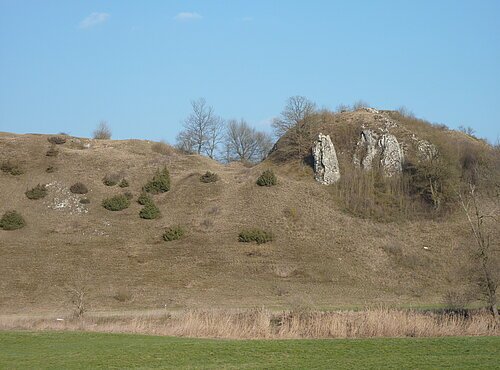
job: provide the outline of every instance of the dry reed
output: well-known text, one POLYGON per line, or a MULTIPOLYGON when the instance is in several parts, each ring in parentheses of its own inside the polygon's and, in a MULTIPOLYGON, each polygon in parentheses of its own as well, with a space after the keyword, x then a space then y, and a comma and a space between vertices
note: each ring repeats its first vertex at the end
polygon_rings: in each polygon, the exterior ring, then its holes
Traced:
POLYGON ((291 311, 273 312, 264 308, 244 310, 188 310, 176 312, 165 311, 133 316, 106 316, 90 314, 78 319, 69 317, 64 319, 48 318, 23 318, 12 316, 0 317, 0 330, 60 330, 120 333, 134 333, 185 337, 243 339, 342 338, 405 337, 481 336, 500 336, 500 327, 487 311, 478 311, 463 315, 379 308, 360 311, 343 311, 331 312, 309 311, 291 311))

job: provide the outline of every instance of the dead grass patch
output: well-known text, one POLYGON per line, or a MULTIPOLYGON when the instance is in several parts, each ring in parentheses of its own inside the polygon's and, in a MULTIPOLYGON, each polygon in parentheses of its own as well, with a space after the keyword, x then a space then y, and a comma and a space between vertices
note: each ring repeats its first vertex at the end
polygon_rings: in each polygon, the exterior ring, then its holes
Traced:
POLYGON ((241 339, 355 338, 398 337, 490 336, 500 335, 500 327, 487 311, 477 311, 462 315, 451 312, 427 312, 382 308, 368 309, 360 311, 341 311, 327 312, 312 310, 298 310, 274 312, 263 308, 242 310, 189 310, 173 312, 162 311, 152 314, 129 316, 96 316, 89 312, 84 316, 77 319, 69 317, 57 320, 53 318, 28 318, 0 317, 0 330, 71 330, 119 333, 133 333, 187 337, 241 339))
POLYGON ((173 155, 175 152, 173 148, 164 141, 162 139, 162 141, 154 143, 151 148, 153 152, 164 155, 173 155))

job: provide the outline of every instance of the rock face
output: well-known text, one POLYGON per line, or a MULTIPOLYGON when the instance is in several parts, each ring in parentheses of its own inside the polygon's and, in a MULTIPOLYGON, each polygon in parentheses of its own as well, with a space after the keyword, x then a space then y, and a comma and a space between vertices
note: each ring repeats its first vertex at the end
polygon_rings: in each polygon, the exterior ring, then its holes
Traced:
POLYGON ((322 184, 329 185, 337 182, 340 178, 339 164, 334 146, 329 135, 324 135, 320 133, 316 142, 312 149, 312 153, 314 158, 314 163, 315 179, 322 184))
POLYGON ((403 157, 403 153, 399 144, 395 136, 391 134, 385 134, 379 139, 378 143, 381 150, 381 164, 385 175, 389 177, 402 172, 403 157))
POLYGON ((377 146, 378 136, 374 131, 370 130, 363 130, 359 141, 357 145, 359 150, 364 151, 364 155, 361 155, 361 159, 356 155, 354 161, 357 165, 361 165, 362 168, 366 170, 371 170, 373 161, 378 152, 377 146))
POLYGON ((414 140, 417 141, 417 153, 421 160, 426 160, 428 161, 433 159, 437 157, 438 156, 438 152, 437 147, 426 140, 419 140, 415 138, 414 140))
POLYGON ((373 131, 367 129, 362 131, 361 136, 357 144, 357 149, 353 160, 356 165, 368 171, 372 169, 375 158, 379 158, 382 170, 386 176, 390 177, 402 171, 403 158, 404 159, 402 150, 397 139, 394 135, 387 133, 380 135, 373 131))

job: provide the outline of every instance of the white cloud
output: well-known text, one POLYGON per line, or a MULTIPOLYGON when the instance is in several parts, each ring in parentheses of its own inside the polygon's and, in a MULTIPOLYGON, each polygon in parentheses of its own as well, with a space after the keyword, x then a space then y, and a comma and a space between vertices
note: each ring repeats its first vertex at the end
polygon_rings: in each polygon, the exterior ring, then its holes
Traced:
POLYGON ((107 13, 103 13, 93 12, 87 17, 82 20, 79 25, 79 28, 84 29, 90 28, 103 23, 107 21, 109 19, 110 15, 107 13))
POLYGON ((174 18, 175 20, 180 21, 192 21, 199 20, 203 18, 202 15, 199 14, 194 12, 180 12, 182 13, 178 13, 174 18))

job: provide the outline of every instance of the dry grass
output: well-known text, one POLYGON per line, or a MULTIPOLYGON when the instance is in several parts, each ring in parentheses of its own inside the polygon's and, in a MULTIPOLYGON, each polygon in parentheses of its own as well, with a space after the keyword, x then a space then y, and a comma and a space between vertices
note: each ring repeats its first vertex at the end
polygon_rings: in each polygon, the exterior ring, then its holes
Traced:
POLYGON ((500 327, 487 312, 479 311, 472 313, 467 317, 460 315, 379 308, 360 311, 348 311, 326 312, 304 310, 275 312, 262 308, 243 310, 189 310, 177 312, 159 312, 145 315, 131 316, 86 316, 78 319, 72 318, 28 318, 0 317, 0 330, 70 330, 119 333, 135 333, 187 337, 242 339, 346 338, 403 337, 485 336, 500 336, 500 327))
POLYGON ((153 152, 164 155, 171 155, 175 154, 175 152, 174 148, 162 140, 162 141, 154 143, 151 148, 153 152))
POLYGON ((462 225, 462 218, 381 224, 342 213, 329 188, 315 182, 310 166, 300 170, 267 162, 251 168, 235 163, 224 165, 196 155, 162 156, 151 151, 151 142, 136 140, 94 140, 86 150, 71 148, 71 139, 60 148, 61 154, 57 159, 46 157, 47 135, 0 135, 0 157, 22 166, 26 174, 18 176, 0 172, 0 214, 15 208, 25 219, 28 227, 14 231, 2 231, 0 237, 0 314, 45 312, 68 308, 64 303, 67 297, 62 287, 72 281, 75 271, 88 271, 89 303, 93 310, 139 310, 167 305, 169 309, 198 308, 244 308, 260 306, 286 309, 296 297, 308 294, 315 306, 324 309, 348 308, 380 303, 406 307, 442 305, 444 293, 455 283, 447 275, 463 244, 467 243, 468 229, 462 225), (104 186, 103 176, 120 171, 130 183, 129 191, 138 197, 144 184, 159 167, 167 166, 171 175, 171 190, 153 197, 162 214, 162 219, 145 221, 138 217, 141 206, 134 201, 122 212, 110 212, 101 206, 101 200, 123 193, 121 188, 104 186), (271 230, 276 237, 272 243, 260 245, 238 243, 237 232, 249 227, 271 230), (164 243, 161 237, 167 225, 184 225, 189 232, 186 237, 174 242, 164 243), (279 179, 279 185, 272 187, 258 187, 254 180, 271 165, 279 179), (37 201, 28 201, 23 191, 38 183, 47 184, 49 191, 46 197, 37 201), (68 188, 77 181, 82 181, 89 189, 89 196, 73 195, 68 188), (208 186, 199 181, 199 176, 207 171, 217 173, 221 180, 208 186), (127 287, 133 298, 122 303, 114 297, 120 287, 127 287), (389 243, 401 246, 401 259, 388 253, 382 248, 389 243), (57 172, 45 173, 47 167, 57 165, 57 172), (276 285, 290 294, 277 294, 276 285), (90 198, 91 204, 80 204, 82 198, 90 198), (286 266, 292 266, 298 272, 291 273, 286 266))

